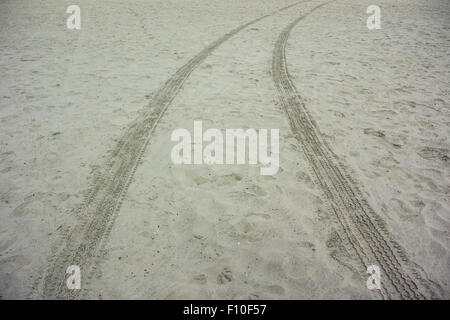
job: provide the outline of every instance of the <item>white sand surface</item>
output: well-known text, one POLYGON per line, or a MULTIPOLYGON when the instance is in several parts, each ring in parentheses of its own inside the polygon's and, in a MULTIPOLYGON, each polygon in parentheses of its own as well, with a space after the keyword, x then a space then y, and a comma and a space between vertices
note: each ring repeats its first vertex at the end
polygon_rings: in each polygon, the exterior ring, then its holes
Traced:
POLYGON ((193 69, 159 121, 122 195, 118 208, 112 212, 108 227, 81 265, 83 289, 76 298, 97 299, 249 299, 374 299, 398 296, 367 290, 365 274, 351 250, 344 259, 341 230, 321 183, 313 175, 313 166, 289 121, 277 92, 272 65, 279 34, 297 17, 307 14, 292 30, 285 49, 288 72, 324 140, 338 159, 343 171, 350 176, 368 205, 384 222, 389 233, 385 241, 398 243, 433 293, 424 297, 450 298, 449 104, 450 72, 450 6, 447 0, 376 1, 381 8, 382 30, 368 30, 366 24, 368 1, 339 0, 307 13, 324 1, 312 0, 273 14, 293 1, 212 1, 192 0, 170 1, 78 1, 82 14, 81 30, 69 30, 65 27, 66 7, 72 3, 51 0, 40 2, 21 1, 0 2, 0 205, 0 298, 65 298, 54 286, 51 270, 58 270, 57 261, 72 262, 64 256, 71 245, 83 249, 83 235, 73 235, 79 226, 95 219, 88 209, 79 208, 99 183, 94 177, 102 173, 121 138, 154 102, 162 85, 195 55, 233 29, 262 16, 270 14, 227 39, 193 69), (202 120, 204 128, 276 128, 280 130, 280 169, 275 176, 261 176, 257 165, 174 165, 171 160, 171 132, 177 128, 193 129, 193 120, 202 120))

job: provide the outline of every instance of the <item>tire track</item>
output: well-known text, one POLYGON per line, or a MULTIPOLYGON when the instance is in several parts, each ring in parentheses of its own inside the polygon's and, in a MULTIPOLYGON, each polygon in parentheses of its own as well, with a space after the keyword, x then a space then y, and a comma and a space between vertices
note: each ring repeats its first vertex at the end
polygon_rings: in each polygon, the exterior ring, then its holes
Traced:
POLYGON ((310 11, 291 22, 281 33, 274 47, 272 63, 272 75, 282 105, 287 116, 291 130, 301 146, 310 165, 312 176, 318 186, 322 189, 323 195, 339 225, 338 232, 346 251, 351 255, 356 258, 354 262, 364 279, 364 284, 367 278, 366 267, 373 264, 378 265, 382 271, 382 287, 380 291, 383 298, 390 299, 422 299, 437 298, 438 286, 429 280, 419 266, 415 265, 409 260, 401 247, 394 241, 392 236, 388 231, 383 220, 374 211, 364 197, 354 181, 345 171, 344 167, 325 141, 321 137, 320 131, 312 118, 288 73, 286 62, 285 47, 291 31, 297 23, 318 9, 334 1, 334 0, 317 5, 310 11))
POLYGON ((111 152, 106 163, 98 171, 83 205, 78 210, 79 220, 75 226, 70 230, 57 248, 42 278, 38 279, 37 286, 42 292, 42 296, 47 299, 76 299, 82 296, 83 290, 96 272, 96 260, 112 228, 113 223, 144 152, 150 140, 150 136, 159 121, 193 70, 212 52, 219 46, 245 28, 264 19, 308 0, 294 3, 244 24, 232 30, 211 44, 200 52, 179 69, 164 84, 156 93, 150 104, 144 108, 142 115, 132 123, 111 152), (77 265, 81 268, 82 290, 67 290, 66 285, 66 268, 70 265, 77 265))

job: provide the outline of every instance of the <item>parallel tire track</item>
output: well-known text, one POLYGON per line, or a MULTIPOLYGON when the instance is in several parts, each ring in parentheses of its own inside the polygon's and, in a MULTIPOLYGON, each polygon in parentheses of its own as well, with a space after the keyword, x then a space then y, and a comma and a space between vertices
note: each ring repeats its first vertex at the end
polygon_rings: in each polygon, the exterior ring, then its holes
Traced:
POLYGON ((356 259, 356 263, 361 274, 367 277, 366 270, 367 265, 378 265, 382 271, 382 285, 381 294, 384 299, 420 299, 435 298, 438 290, 437 285, 428 280, 419 266, 415 266, 408 259, 402 248, 393 240, 392 236, 387 230, 383 221, 370 206, 352 179, 344 170, 337 157, 323 139, 315 122, 311 117, 288 72, 286 63, 285 48, 291 31, 297 23, 316 10, 334 1, 329 1, 316 6, 312 10, 296 19, 282 31, 274 47, 272 63, 272 75, 281 103, 288 118, 290 128, 301 146, 310 165, 313 177, 317 185, 321 188, 333 214, 339 225, 339 238, 344 239, 343 243, 346 251, 356 259))
POLYGON ((245 28, 261 20, 306 1, 300 1, 253 20, 234 29, 206 47, 183 66, 157 91, 149 106, 144 109, 142 115, 131 124, 112 151, 105 165, 99 169, 88 195, 79 211, 80 219, 79 223, 72 228, 61 245, 56 249, 55 253, 37 286, 41 287, 43 297, 47 299, 75 299, 81 296, 80 290, 68 290, 66 286, 66 268, 71 265, 76 265, 80 267, 82 275, 82 286, 88 284, 96 270, 95 260, 111 230, 118 211, 141 158, 149 142, 151 134, 159 121, 191 73, 213 50, 245 28))

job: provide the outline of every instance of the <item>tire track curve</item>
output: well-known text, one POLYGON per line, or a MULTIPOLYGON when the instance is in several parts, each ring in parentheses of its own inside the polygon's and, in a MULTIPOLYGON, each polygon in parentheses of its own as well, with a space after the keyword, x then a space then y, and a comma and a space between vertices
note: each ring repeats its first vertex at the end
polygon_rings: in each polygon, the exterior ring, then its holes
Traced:
POLYGON ((131 124, 110 153, 104 165, 98 169, 88 194, 83 204, 78 210, 79 219, 76 225, 70 229, 55 250, 49 264, 41 278, 36 282, 37 292, 42 291, 41 297, 48 299, 76 299, 82 296, 83 289, 96 272, 96 260, 111 230, 116 216, 143 154, 150 140, 150 136, 159 121, 193 70, 201 63, 219 46, 245 28, 263 19, 310 0, 296 2, 237 27, 210 44, 174 73, 156 93, 149 105, 145 107, 141 115, 131 124), (66 286, 66 268, 71 265, 80 266, 82 278, 82 290, 69 290, 66 286))
POLYGON ((287 69, 285 48, 291 31, 301 20, 320 8, 336 0, 332 0, 318 5, 308 12, 294 20, 282 31, 277 40, 273 51, 272 66, 272 75, 279 97, 280 101, 287 116, 290 128, 308 160, 312 175, 315 182, 321 189, 325 199, 338 224, 338 234, 348 255, 355 257, 353 262, 363 277, 368 277, 366 270, 368 265, 378 265, 382 272, 381 278, 382 286, 380 293, 383 299, 422 299, 437 298, 440 290, 438 285, 429 280, 421 268, 410 261, 403 250, 388 231, 382 218, 376 214, 362 194, 357 185, 346 171, 337 157, 322 137, 316 123, 310 115, 289 74, 287 69))

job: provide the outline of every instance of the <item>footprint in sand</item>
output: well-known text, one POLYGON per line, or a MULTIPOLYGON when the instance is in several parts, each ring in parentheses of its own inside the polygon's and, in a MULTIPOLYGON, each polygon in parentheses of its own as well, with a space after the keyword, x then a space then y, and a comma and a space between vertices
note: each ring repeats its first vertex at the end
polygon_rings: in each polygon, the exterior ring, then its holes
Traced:
POLYGON ((206 178, 202 176, 198 176, 194 177, 194 181, 197 185, 201 185, 206 183, 210 183, 210 182, 220 186, 231 185, 229 184, 234 184, 242 180, 242 178, 240 175, 236 174, 232 173, 234 174, 230 174, 221 176, 215 176, 210 179, 206 178))
POLYGON ((384 137, 385 135, 382 131, 371 129, 373 128, 367 128, 363 130, 364 134, 372 135, 378 137, 384 137))
POLYGON ((298 181, 305 184, 309 187, 314 187, 313 181, 312 180, 309 174, 305 172, 299 171, 296 172, 296 177, 297 181, 298 181))
POLYGON ((200 185, 210 182, 210 180, 201 176, 198 176, 194 178, 194 183, 195 181, 196 185, 200 185))
POLYGON ((427 160, 439 160, 445 162, 449 162, 450 158, 448 155, 449 154, 449 150, 444 148, 426 147, 424 147, 418 151, 419 156, 427 160))
POLYGON ((16 242, 17 238, 16 236, 11 237, 13 238, 8 239, 4 239, 0 240, 0 253, 2 253, 9 249, 12 245, 16 242))
POLYGON ((262 188, 256 185, 250 185, 252 186, 245 187, 242 191, 238 191, 232 192, 229 193, 232 198, 236 200, 247 200, 252 198, 265 196, 268 194, 262 188))
POLYGON ((31 214, 33 215, 38 214, 46 214, 48 210, 56 211, 56 207, 55 204, 60 204, 68 199, 70 195, 66 193, 35 193, 25 198, 23 203, 16 207, 13 211, 12 215, 15 217, 22 217, 31 214))
POLYGON ((199 274, 199 275, 194 276, 192 280, 193 280, 194 283, 199 284, 206 284, 207 282, 207 275, 203 274, 199 274))
POLYGON ((265 289, 271 294, 280 296, 284 295, 285 291, 286 290, 282 287, 278 285, 273 285, 269 286, 265 289))
POLYGON ((215 179, 215 182, 219 185, 224 185, 235 184, 242 180, 242 176, 232 173, 234 174, 231 174, 220 176, 215 179))
POLYGON ((232 281, 233 277, 232 276, 232 272, 228 267, 224 267, 222 271, 219 274, 217 278, 217 283, 220 284, 225 284, 232 281))
POLYGON ((450 230, 450 221, 446 215, 449 209, 439 202, 433 201, 424 208, 422 213, 425 223, 433 238, 442 245, 448 250, 450 249, 450 232, 447 230, 450 230))
POLYGON ((398 216, 402 221, 410 219, 415 217, 418 216, 418 213, 415 213, 413 209, 408 206, 408 204, 396 198, 392 198, 391 200, 390 198, 390 208, 391 206, 393 212, 398 215, 398 216))
POLYGON ((270 215, 266 214, 253 213, 246 216, 241 220, 235 226, 236 237, 239 239, 243 238, 251 242, 254 242, 262 240, 266 238, 269 232, 268 223, 268 219, 270 219, 270 215))

